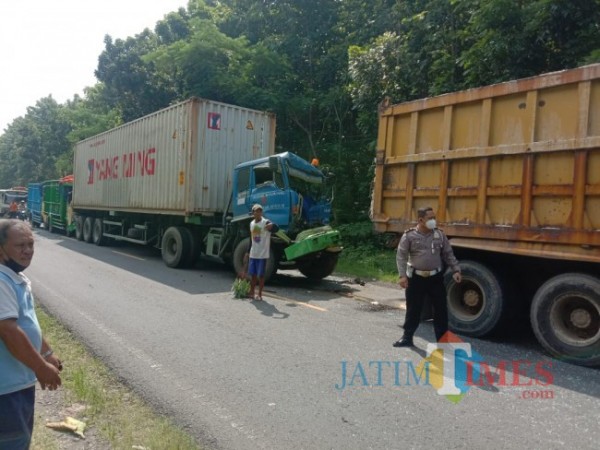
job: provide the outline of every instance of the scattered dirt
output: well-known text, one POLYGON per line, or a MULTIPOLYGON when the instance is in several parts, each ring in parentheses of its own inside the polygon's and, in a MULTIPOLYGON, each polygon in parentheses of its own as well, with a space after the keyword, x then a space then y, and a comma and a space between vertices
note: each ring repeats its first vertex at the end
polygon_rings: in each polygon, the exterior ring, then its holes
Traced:
POLYGON ((372 312, 376 312, 390 310, 394 310, 398 308, 395 308, 395 307, 375 302, 361 302, 358 307, 359 310, 363 311, 372 312))

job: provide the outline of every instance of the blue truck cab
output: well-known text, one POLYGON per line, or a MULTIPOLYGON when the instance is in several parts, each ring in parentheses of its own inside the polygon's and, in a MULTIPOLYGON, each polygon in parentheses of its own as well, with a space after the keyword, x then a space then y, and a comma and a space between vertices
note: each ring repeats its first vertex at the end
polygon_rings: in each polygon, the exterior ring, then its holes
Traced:
POLYGON ((234 217, 247 216, 253 204, 261 204, 265 215, 281 229, 292 237, 304 229, 327 225, 331 222, 333 193, 330 180, 323 172, 303 159, 292 153, 288 152, 243 163, 237 166, 234 173, 232 210, 234 217))
POLYGON ((272 254, 267 265, 267 278, 278 269, 297 269, 309 278, 321 279, 331 274, 336 266, 338 257, 341 250, 339 232, 330 227, 333 197, 332 174, 328 174, 293 153, 287 152, 239 164, 234 170, 232 188, 231 206, 228 216, 229 224, 224 227, 230 230, 235 230, 233 264, 237 272, 243 272, 243 259, 249 248, 249 223, 252 219, 250 212, 253 204, 260 204, 263 208, 263 215, 279 227, 279 232, 272 236, 272 254))

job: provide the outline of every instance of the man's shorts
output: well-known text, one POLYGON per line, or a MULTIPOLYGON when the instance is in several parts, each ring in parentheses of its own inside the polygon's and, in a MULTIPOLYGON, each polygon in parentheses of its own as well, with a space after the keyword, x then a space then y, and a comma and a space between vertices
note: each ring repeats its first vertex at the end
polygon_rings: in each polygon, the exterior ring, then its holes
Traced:
POLYGON ((267 259, 262 259, 250 258, 249 261, 248 274, 251 276, 255 276, 262 277, 265 275, 266 263, 267 259))
POLYGON ((8 394, 0 395, 0 449, 21 450, 27 450, 30 444, 33 428, 34 416, 35 386, 29 388, 8 394))

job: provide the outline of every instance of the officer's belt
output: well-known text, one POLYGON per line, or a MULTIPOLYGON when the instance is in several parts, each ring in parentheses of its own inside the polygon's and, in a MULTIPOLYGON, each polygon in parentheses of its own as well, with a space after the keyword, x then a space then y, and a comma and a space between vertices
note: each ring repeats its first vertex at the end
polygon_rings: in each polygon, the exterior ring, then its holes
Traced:
POLYGON ((443 270, 440 268, 437 269, 429 271, 425 271, 414 269, 413 273, 422 277, 428 277, 433 276, 441 272, 443 270))

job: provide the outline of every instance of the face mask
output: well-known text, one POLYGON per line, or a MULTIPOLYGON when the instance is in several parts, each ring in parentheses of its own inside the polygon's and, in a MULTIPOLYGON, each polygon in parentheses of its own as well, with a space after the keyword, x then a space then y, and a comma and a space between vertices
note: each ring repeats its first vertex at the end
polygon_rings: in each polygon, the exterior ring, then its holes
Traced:
POLYGON ((20 273, 27 268, 18 263, 11 258, 10 258, 4 262, 4 266, 5 265, 16 273, 20 273))
POLYGON ((435 219, 431 219, 425 222, 425 226, 430 230, 432 230, 436 228, 436 221, 435 219))

